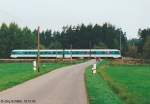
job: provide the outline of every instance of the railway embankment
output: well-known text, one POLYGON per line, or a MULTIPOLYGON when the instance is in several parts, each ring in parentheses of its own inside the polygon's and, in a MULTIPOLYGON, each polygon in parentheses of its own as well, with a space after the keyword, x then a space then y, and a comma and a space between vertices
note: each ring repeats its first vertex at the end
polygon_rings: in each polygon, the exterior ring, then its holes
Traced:
MULTIPOLYGON (((28 63, 29 62, 30 63, 36 60, 37 59, 13 59, 9 58, 11 59, 0 59, 0 62, 3 63, 14 63, 14 62, 18 63, 22 63, 27 62, 28 63)), ((74 62, 81 61, 86 61, 83 59, 84 60, 78 59, 40 59, 40 62, 43 62, 41 63, 46 62, 46 63, 53 62, 70 62, 70 61, 74 62)))

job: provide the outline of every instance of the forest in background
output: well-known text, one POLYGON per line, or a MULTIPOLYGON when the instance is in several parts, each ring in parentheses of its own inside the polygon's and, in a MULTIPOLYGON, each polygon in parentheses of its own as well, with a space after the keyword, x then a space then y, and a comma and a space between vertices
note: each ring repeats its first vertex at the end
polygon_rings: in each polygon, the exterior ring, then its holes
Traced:
MULTIPOLYGON (((121 30, 123 29, 119 28, 118 28, 113 25, 108 23, 105 23, 101 25, 96 24, 94 25, 91 24, 87 25, 82 24, 75 26, 64 26, 61 31, 53 31, 50 29, 45 30, 40 32, 40 48, 43 49, 70 49, 71 47, 74 49, 88 49, 92 48, 99 49, 120 49, 120 38, 121 40, 121 46, 122 55, 124 56, 136 58, 146 58, 150 59, 150 30, 149 28, 145 29, 139 29, 138 33, 139 39, 137 39, 127 40, 126 33, 121 30)), ((4 23, 0 25, 0 58, 9 58, 12 49, 36 49, 37 37, 37 30, 32 30, 27 27, 21 28, 15 23, 11 23, 8 25, 4 23)))

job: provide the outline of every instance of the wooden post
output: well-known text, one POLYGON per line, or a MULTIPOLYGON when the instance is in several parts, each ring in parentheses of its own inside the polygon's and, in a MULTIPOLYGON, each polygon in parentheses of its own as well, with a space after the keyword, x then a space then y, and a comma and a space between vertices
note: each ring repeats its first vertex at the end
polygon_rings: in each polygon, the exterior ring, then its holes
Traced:
POLYGON ((89 45, 90 53, 89 51, 90 56, 90 60, 91 58, 91 41, 89 41, 89 45))
POLYGON ((71 51, 70 49, 71 53, 71 64, 72 62, 72 44, 70 45, 71 51))
POLYGON ((37 62, 36 60, 37 64, 37 71, 40 72, 39 63, 40 65, 40 35, 39 37, 40 33, 40 27, 38 27, 37 40, 37 62))

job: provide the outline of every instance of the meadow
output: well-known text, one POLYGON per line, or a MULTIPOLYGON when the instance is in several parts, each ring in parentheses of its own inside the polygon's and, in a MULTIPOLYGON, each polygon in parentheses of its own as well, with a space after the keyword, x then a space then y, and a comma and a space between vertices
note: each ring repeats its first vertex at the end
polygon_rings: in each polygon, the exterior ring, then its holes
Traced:
POLYGON ((67 66, 68 65, 80 63, 85 61, 85 60, 83 61, 77 61, 70 63, 72 62, 59 62, 55 63, 57 62, 47 63, 41 63, 40 66, 40 72, 35 72, 33 69, 32 63, 0 63, 0 91, 4 90, 8 88, 10 88, 18 84, 22 83, 26 81, 34 78, 51 71, 61 67, 67 66))
MULTIPOLYGON (((99 64, 98 63, 97 74, 95 75, 92 75, 92 73, 87 71, 91 69, 87 69, 86 72, 86 77, 87 89, 90 103, 93 104, 98 104, 104 100, 107 100, 104 102, 110 101, 110 96, 107 97, 109 98, 102 99, 101 96, 103 96, 104 97, 107 92, 108 94, 108 91, 104 93, 101 92, 104 92, 100 90, 105 89, 112 91, 113 95, 113 97, 115 97, 120 100, 121 104, 150 104, 150 65, 128 65, 114 64, 110 64, 112 63, 108 61, 104 61, 99 64), (99 83, 95 83, 96 80, 93 78, 97 75, 99 83), (106 84, 101 89, 99 88, 104 82, 106 84), (94 97, 96 99, 91 99, 92 96, 92 98, 94 97), (91 74, 91 76, 87 75, 90 74, 91 74), (97 86, 96 88, 93 86, 97 86), (93 79, 95 80, 92 80, 93 79)), ((114 100, 112 100, 112 102, 104 103, 103 104, 118 104, 118 100, 115 100, 116 103, 114 103, 114 100)))

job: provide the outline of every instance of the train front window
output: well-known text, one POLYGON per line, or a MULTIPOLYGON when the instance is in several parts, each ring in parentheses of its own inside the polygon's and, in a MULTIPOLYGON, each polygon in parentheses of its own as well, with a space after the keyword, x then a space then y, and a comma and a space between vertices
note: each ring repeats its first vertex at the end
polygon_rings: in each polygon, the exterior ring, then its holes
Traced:
POLYGON ((111 51, 113 52, 111 53, 116 55, 121 53, 118 51, 111 51))
POLYGON ((116 51, 115 54, 120 54, 120 52, 118 51, 116 51))
POLYGON ((14 51, 11 53, 15 55, 17 54, 20 55, 25 53, 21 51, 14 51))
POLYGON ((13 51, 11 54, 15 55, 17 53, 13 51))

